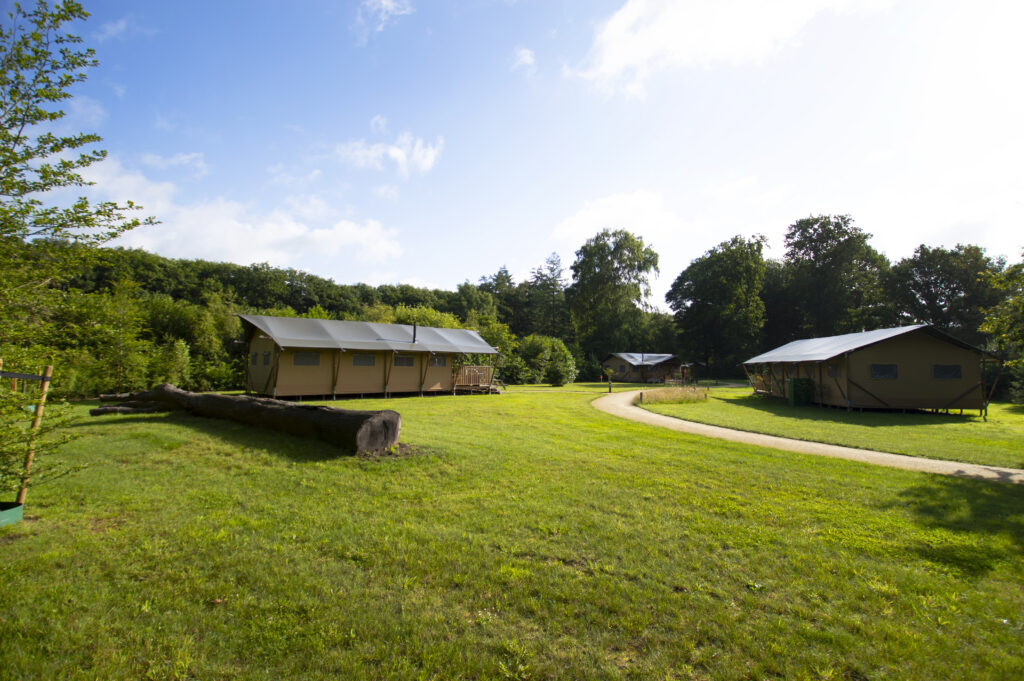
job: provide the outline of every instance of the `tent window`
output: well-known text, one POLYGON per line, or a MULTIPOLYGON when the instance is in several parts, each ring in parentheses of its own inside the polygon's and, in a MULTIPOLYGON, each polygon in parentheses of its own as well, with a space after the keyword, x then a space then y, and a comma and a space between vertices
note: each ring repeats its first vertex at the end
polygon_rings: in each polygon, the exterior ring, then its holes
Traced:
POLYGON ((430 357, 430 367, 447 367, 447 357, 443 356, 435 356, 430 357))
POLYGON ((948 365, 935 364, 937 365, 933 365, 933 378, 938 379, 962 379, 962 368, 960 364, 948 365))
POLYGON ((375 355, 367 353, 353 353, 353 366, 375 366, 375 355))
POLYGON ((827 366, 827 376, 831 378, 837 377, 839 373, 839 368, 835 365, 831 364, 827 366))
POLYGON ((268 350, 263 353, 263 365, 265 366, 269 366, 270 364, 271 354, 268 350))
POLYGON ((896 364, 870 364, 870 375, 872 379, 898 379, 898 369, 896 364))
POLYGON ((619 367, 619 372, 624 373, 626 372, 626 367, 624 364, 620 364, 619 367))
POLYGON ((251 355, 251 363, 254 367, 258 364, 259 354, 258 352, 252 352, 251 355))
POLYGON ((394 360, 394 366, 399 367, 414 367, 414 356, 410 354, 401 354, 399 355, 395 355, 394 360))
POLYGON ((302 351, 296 351, 293 356, 293 364, 296 366, 320 366, 320 352, 302 351))

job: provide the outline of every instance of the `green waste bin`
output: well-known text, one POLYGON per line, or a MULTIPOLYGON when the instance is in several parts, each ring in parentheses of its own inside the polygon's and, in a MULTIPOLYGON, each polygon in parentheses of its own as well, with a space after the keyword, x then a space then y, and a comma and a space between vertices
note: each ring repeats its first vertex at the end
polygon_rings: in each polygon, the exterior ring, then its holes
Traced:
POLYGON ((0 526, 21 522, 23 518, 23 506, 14 502, 0 502, 0 526))
POLYGON ((790 378, 788 382, 788 401, 790 406, 807 406, 811 404, 813 393, 813 385, 811 379, 805 378, 790 378))

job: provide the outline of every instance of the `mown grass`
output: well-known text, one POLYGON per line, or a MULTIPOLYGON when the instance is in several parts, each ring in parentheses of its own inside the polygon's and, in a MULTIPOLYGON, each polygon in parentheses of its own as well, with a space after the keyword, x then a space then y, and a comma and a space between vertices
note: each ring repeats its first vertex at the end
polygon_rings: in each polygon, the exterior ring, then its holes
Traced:
POLYGON ((708 424, 773 435, 901 454, 995 466, 1024 468, 1024 407, 1003 403, 990 404, 987 422, 976 413, 945 414, 854 411, 816 406, 792 407, 782 400, 754 395, 749 387, 741 388, 713 388, 708 402, 672 405, 654 404, 638 405, 657 413, 708 424))
POLYGON ((76 429, 82 436, 63 456, 87 469, 30 491, 27 522, 0 530, 0 674, 4 678, 121 679, 379 679, 1011 679, 1024 673, 1024 486, 932 476, 696 438, 624 421, 591 409, 592 393, 512 392, 499 396, 419 398, 350 403, 359 408, 393 407, 403 414, 403 440, 419 451, 406 458, 363 459, 343 456, 328 446, 238 425, 182 415, 83 417, 76 429))

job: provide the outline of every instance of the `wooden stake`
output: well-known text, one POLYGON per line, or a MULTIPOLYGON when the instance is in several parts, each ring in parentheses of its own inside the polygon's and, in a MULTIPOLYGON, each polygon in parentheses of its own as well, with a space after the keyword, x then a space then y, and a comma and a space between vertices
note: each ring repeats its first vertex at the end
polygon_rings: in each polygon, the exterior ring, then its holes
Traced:
POLYGON ((26 496, 28 483, 35 451, 35 445, 41 425, 45 403, 53 371, 53 366, 48 364, 45 368, 42 379, 40 395, 36 405, 34 417, 29 436, 29 443, 24 466, 24 470, 16 502, 23 505, 26 496))

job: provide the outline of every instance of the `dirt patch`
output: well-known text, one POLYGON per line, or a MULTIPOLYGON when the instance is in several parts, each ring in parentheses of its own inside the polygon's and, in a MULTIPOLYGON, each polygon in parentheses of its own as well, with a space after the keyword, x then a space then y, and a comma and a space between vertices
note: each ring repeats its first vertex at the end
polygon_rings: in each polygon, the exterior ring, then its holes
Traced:
POLYGON ((409 458, 415 456, 424 456, 436 454, 436 452, 428 448, 414 446, 404 443, 399 443, 391 447, 370 451, 360 452, 356 456, 361 459, 396 459, 409 458))
POLYGON ((94 518, 90 520, 89 527, 89 531, 94 534, 104 533, 112 529, 117 529, 125 524, 125 520, 118 518, 94 518))

